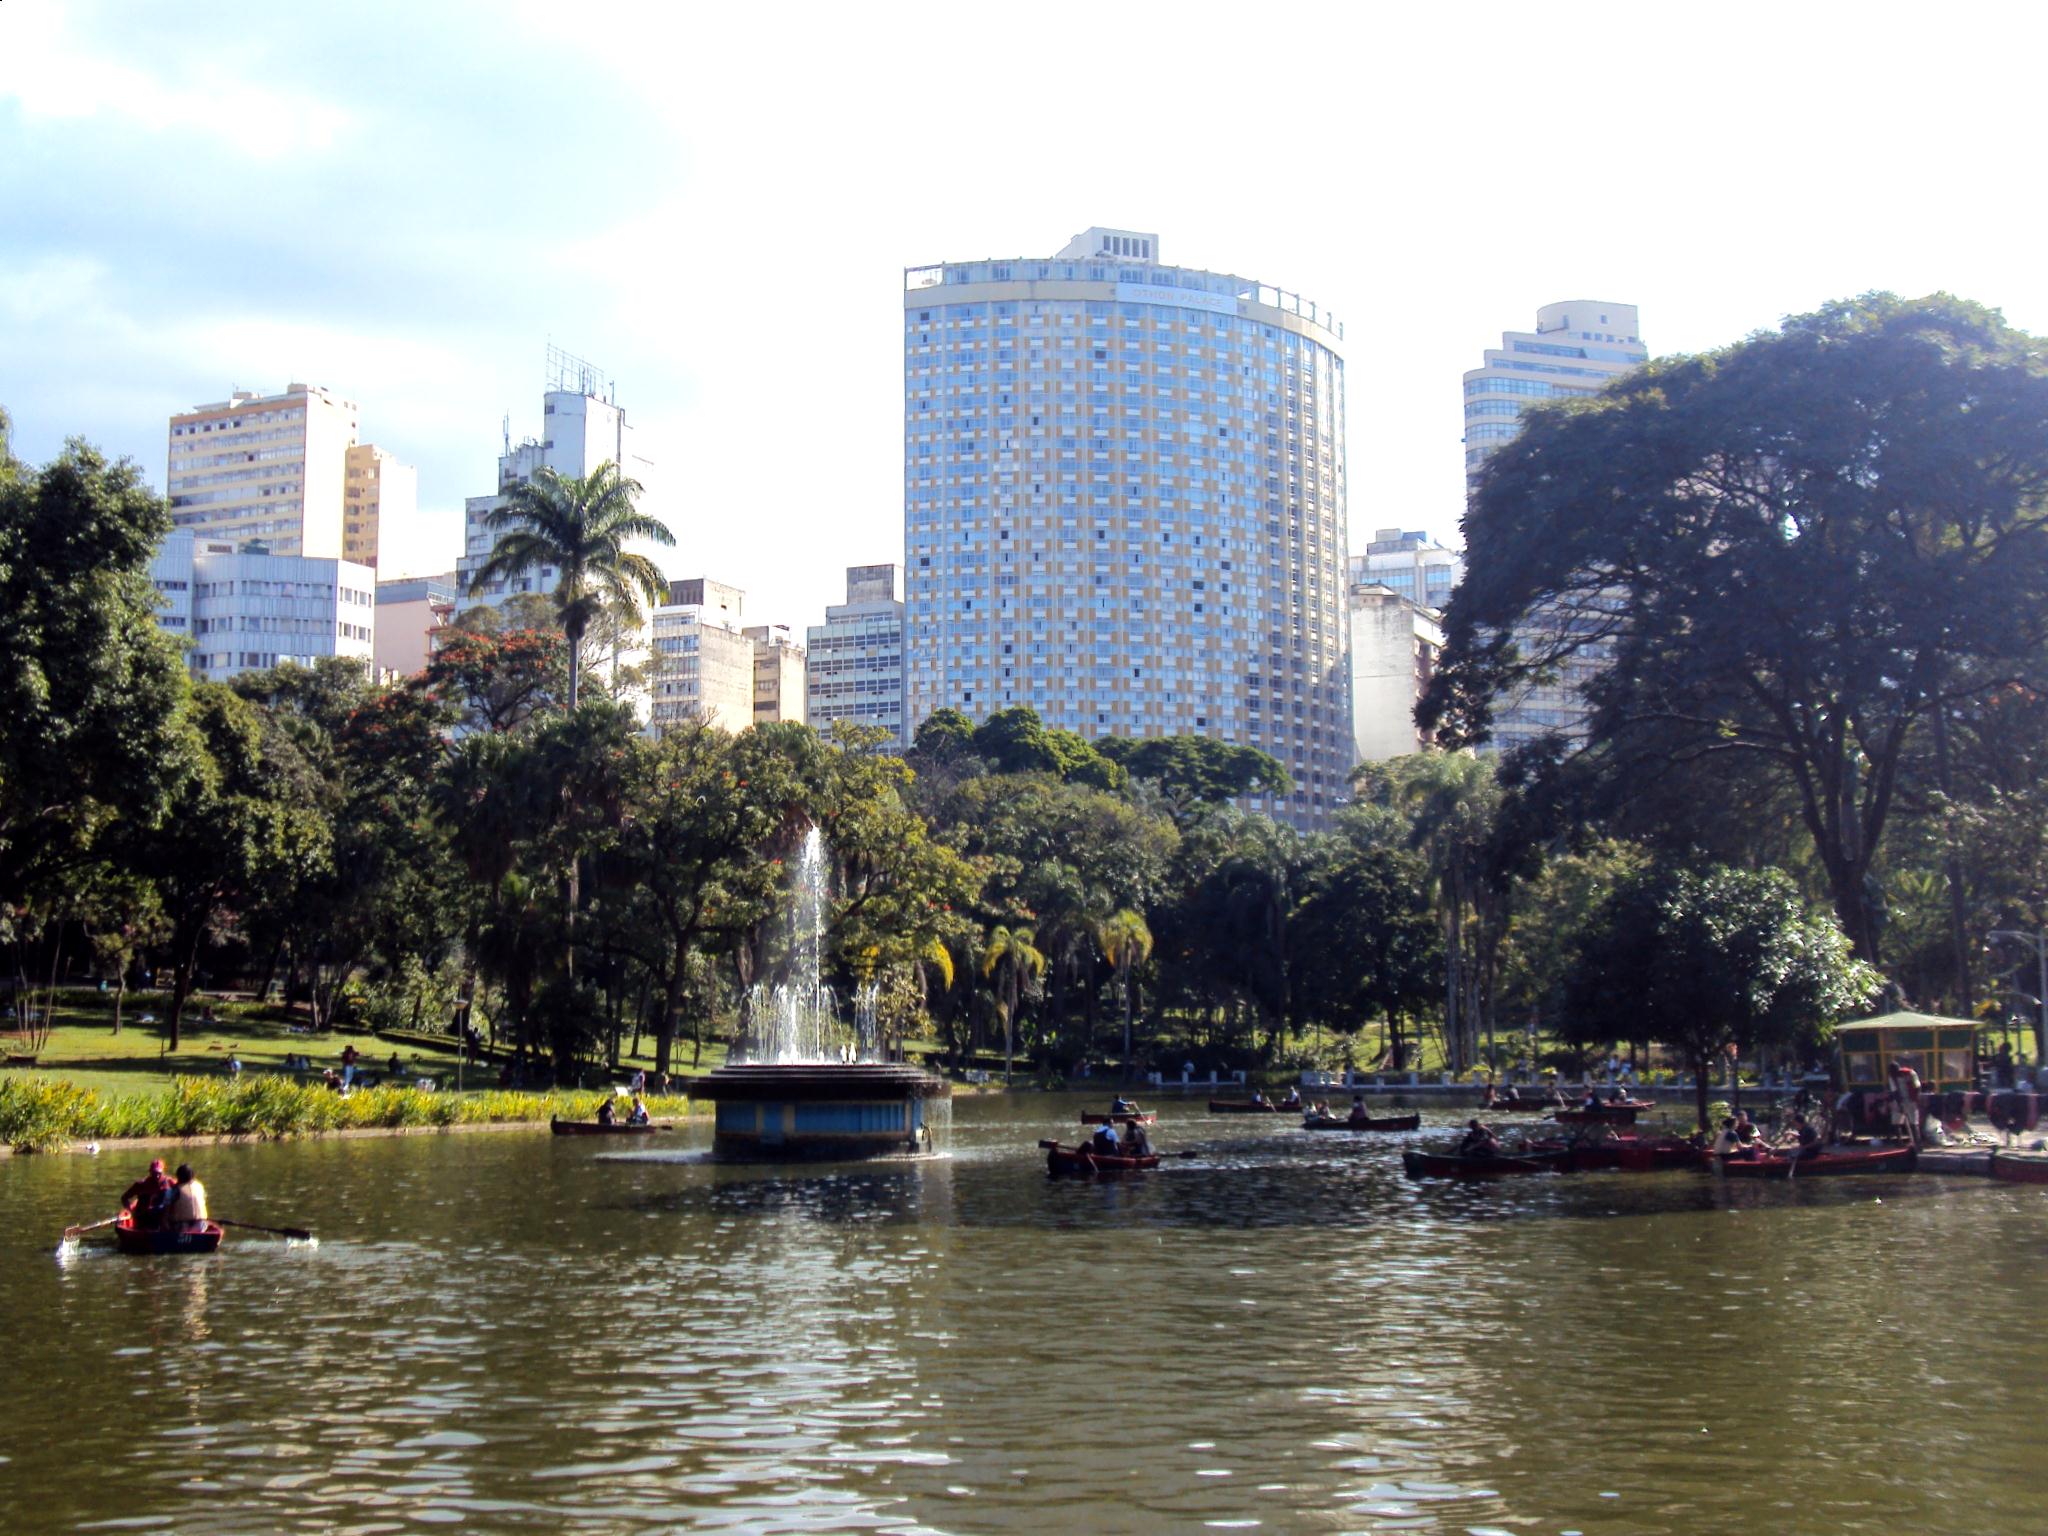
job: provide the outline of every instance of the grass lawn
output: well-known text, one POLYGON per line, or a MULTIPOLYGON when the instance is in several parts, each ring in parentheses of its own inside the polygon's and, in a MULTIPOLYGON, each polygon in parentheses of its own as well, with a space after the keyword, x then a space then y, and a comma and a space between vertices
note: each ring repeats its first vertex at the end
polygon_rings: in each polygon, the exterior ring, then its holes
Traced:
MULTIPOLYGON (((314 1034, 293 1023, 282 1006, 196 998, 187 1007, 179 1050, 168 1053, 161 1023, 168 1000, 157 994, 131 994, 124 1009, 120 1035, 114 1035, 111 997, 104 1009, 74 1003, 56 1008, 56 1022, 34 1069, 7 1069, 60 1078, 108 1097, 153 1092, 167 1088, 174 1077, 226 1078, 231 1054, 242 1062, 245 1077, 285 1073, 287 1057, 307 1057, 314 1079, 327 1067, 339 1069, 342 1049, 353 1044, 366 1071, 383 1075, 396 1048, 406 1078, 429 1077, 444 1091, 456 1087, 458 1054, 435 1038, 409 1035, 395 1044, 368 1033, 340 1029, 314 1034)), ((691 1044, 686 1037, 672 1043, 671 1070, 674 1078, 723 1064, 724 1044, 706 1041, 701 1069, 691 1067, 691 1044)), ((496 1088, 497 1066, 468 1064, 460 1069, 464 1089, 496 1088)), ((653 1069, 653 1037, 644 1035, 638 1057, 621 1056, 621 1070, 653 1069)))

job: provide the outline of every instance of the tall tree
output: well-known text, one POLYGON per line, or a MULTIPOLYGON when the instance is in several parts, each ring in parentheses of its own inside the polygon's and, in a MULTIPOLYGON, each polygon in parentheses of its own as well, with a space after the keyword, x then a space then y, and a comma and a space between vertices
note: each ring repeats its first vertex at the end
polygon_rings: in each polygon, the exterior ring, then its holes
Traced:
POLYGON ((579 702, 580 654, 585 633, 609 610, 637 620, 641 604, 658 605, 667 590, 665 580, 655 563, 625 546, 635 539, 670 547, 676 540, 663 522, 637 510, 641 484, 623 475, 617 464, 607 460, 586 476, 564 476, 546 466, 507 492, 502 505, 486 514, 486 524, 499 534, 491 554, 472 579, 471 594, 531 570, 552 569, 557 573, 553 597, 567 643, 567 703, 572 712, 579 702))
POLYGON ((1532 409, 1520 434, 1487 460, 1464 519, 1469 568, 1448 609, 1446 656, 1418 715, 1454 742, 1484 738, 1494 702, 1588 648, 1612 657, 1587 690, 1593 751, 1623 783, 1669 762, 1758 757, 1793 788, 1842 924, 1866 960, 1878 957, 1882 914, 1873 875, 1909 745, 1934 713, 2043 677, 2048 621, 2048 365, 2041 344, 1986 309, 1943 296, 1914 301, 1878 294, 1835 304, 1719 353, 1652 363, 1587 401, 1532 409))

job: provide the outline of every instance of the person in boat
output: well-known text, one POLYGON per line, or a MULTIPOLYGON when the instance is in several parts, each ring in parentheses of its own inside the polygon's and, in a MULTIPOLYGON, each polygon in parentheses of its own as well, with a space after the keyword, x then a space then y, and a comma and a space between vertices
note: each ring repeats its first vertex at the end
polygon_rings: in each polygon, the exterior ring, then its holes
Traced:
POLYGON ((1279 1109, 1288 1111, 1299 1110, 1304 1106, 1298 1088, 1290 1088, 1288 1095, 1279 1104, 1279 1109))
POLYGON ((1119 1156, 1123 1154, 1114 1122, 1109 1122, 1096 1128, 1090 1140, 1088 1150, 1100 1156, 1119 1156))
POLYGON ((1740 1149, 1740 1143, 1736 1133, 1736 1123, 1733 1117, 1725 1117, 1710 1147, 1711 1154, 1718 1157, 1724 1157, 1736 1155, 1740 1149))
POLYGON ((175 1186, 166 1174, 163 1159, 151 1159, 144 1176, 133 1183, 121 1195, 120 1204, 136 1228, 150 1230, 161 1226, 163 1214, 174 1194, 175 1186))
POLYGON ((1460 1157, 1481 1158, 1491 1158, 1500 1155, 1501 1147, 1498 1138, 1490 1128, 1475 1118, 1468 1121, 1468 1129, 1458 1145, 1457 1152, 1460 1157))
POLYGON ((1481 1109, 1493 1109, 1501 1106, 1505 1101, 1503 1096, 1497 1092, 1493 1083, 1490 1079, 1486 1084, 1482 1098, 1481 1109))
POLYGON ((1796 1160, 1819 1155, 1823 1149, 1823 1143, 1819 1132, 1805 1113, 1797 1113, 1794 1118, 1795 1144, 1789 1154, 1796 1160))
POLYGON ((1136 1103, 1120 1095, 1113 1098, 1111 1111, 1112 1115, 1133 1115, 1140 1112, 1136 1103))
POLYGON ((603 1127, 611 1127, 615 1122, 615 1112, 613 1102, 610 1098, 605 1098, 599 1105, 596 1116, 597 1124, 603 1127))
POLYGON ((650 1120, 649 1111, 642 1098, 637 1094, 632 1097, 627 1123, 634 1126, 647 1125, 650 1120))
POLYGON ((1597 1086, 1589 1086, 1579 1107, 1588 1110, 1596 1109, 1601 1105, 1597 1086))
POLYGON ((1350 1123, 1358 1124, 1363 1123, 1369 1119, 1369 1113, 1361 1095, 1355 1095, 1348 1117, 1350 1123))
POLYGON ((204 1228, 210 1219, 205 1188, 189 1165, 183 1163, 176 1169, 174 1192, 164 1215, 163 1225, 173 1231, 189 1231, 204 1228))
POLYGON ((1269 1102, 1262 1090, 1254 1089, 1251 1094, 1250 1103, 1257 1107, 1270 1107, 1269 1102))
POLYGON ((1149 1137, 1142 1123, 1133 1121, 1124 1128, 1121 1140, 1121 1155, 1140 1158, 1150 1155, 1149 1137))
POLYGON ((1753 1151, 1759 1147, 1761 1139, 1759 1132, 1746 1110, 1738 1110, 1734 1117, 1734 1125, 1735 1135, 1740 1148, 1753 1151))

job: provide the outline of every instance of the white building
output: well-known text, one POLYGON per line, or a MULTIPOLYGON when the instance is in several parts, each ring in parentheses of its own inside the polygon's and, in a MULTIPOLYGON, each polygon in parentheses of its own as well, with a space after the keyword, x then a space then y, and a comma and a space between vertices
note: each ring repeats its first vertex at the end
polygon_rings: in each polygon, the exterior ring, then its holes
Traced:
POLYGON ((195 679, 221 681, 245 671, 266 669, 287 662, 308 666, 325 657, 353 657, 370 666, 374 658, 375 578, 369 567, 345 560, 274 554, 257 545, 243 547, 174 530, 151 563, 150 574, 162 601, 158 623, 168 632, 191 641, 188 663, 195 679))
POLYGON ((739 626, 744 595, 739 589, 701 577, 671 582, 669 600, 652 614, 652 666, 650 723, 656 730, 697 719, 737 734, 753 724, 756 717, 756 644, 739 626))
POLYGON ((344 512, 347 452, 357 444, 357 405, 325 389, 295 382, 275 396, 235 390, 227 401, 197 406, 169 418, 166 486, 174 527, 235 545, 259 539, 278 555, 341 558, 360 553, 347 539, 344 512))
POLYGON ((824 624, 808 626, 808 721, 826 736, 838 720, 888 730, 894 749, 908 748, 903 721, 903 605, 897 596, 895 564, 848 567, 846 603, 826 607, 824 624))
POLYGON ((1353 734, 1357 761, 1381 761, 1418 752, 1430 744, 1414 720, 1414 709, 1433 676, 1444 638, 1437 612, 1375 581, 1353 583, 1348 594, 1353 734))
POLYGON ((1348 563, 1348 585, 1376 584, 1426 608, 1442 611, 1463 572, 1462 554, 1436 543, 1426 532, 1395 529, 1377 529, 1363 554, 1351 554, 1348 563))
POLYGON ((1345 608, 1346 479, 1343 332, 1335 318, 1300 296, 1250 278, 1163 264, 1157 234, 1096 227, 1051 256, 947 263, 904 272, 905 731, 944 706, 978 719, 1017 704, 1085 737, 1201 735, 1262 748, 1288 768, 1293 793, 1255 807, 1321 826, 1344 798, 1351 759, 1345 608))
MULTIPOLYGON (((1542 306, 1534 332, 1505 332, 1500 348, 1486 350, 1484 365, 1463 375, 1467 475, 1475 474, 1492 452, 1519 432, 1525 408, 1542 400, 1591 395, 1648 360, 1635 305, 1576 299, 1542 306)), ((1587 711, 1582 689, 1611 659, 1604 648, 1589 646, 1568 659, 1553 681, 1526 689, 1497 706, 1491 737, 1484 750, 1506 752, 1552 734, 1583 741, 1587 711)), ((1546 623, 1540 617, 1531 623, 1531 643, 1537 643, 1546 623)))

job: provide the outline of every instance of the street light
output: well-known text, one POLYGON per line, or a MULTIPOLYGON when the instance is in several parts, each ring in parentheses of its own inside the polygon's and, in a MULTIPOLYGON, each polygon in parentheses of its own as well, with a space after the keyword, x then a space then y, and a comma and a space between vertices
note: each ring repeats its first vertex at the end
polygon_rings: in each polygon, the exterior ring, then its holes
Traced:
POLYGON ((2048 1064, 2048 928, 2036 934, 2018 930, 1992 930, 1988 936, 1991 940, 2008 940, 2027 946, 2035 955, 2039 969, 2039 979, 2035 1000, 2039 1003, 2040 1013, 2037 1025, 2037 1067, 2048 1064))

